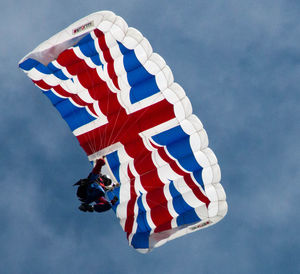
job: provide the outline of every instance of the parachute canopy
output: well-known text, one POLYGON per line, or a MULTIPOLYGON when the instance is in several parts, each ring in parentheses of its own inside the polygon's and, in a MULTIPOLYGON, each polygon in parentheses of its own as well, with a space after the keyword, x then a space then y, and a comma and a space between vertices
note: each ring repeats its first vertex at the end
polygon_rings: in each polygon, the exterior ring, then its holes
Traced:
POLYGON ((24 71, 49 99, 67 123, 91 162, 106 155, 106 161, 112 179, 121 185, 108 194, 111 198, 118 195, 119 201, 113 207, 123 229, 126 233, 130 245, 139 251, 145 253, 173 239, 211 225, 217 222, 225 216, 227 209, 225 193, 220 183, 221 175, 216 156, 208 146, 208 138, 201 122, 192 112, 192 106, 181 86, 174 82, 172 72, 161 56, 153 52, 150 43, 138 30, 129 27, 122 18, 109 11, 101 11, 81 19, 41 44, 21 60, 19 65, 24 71))

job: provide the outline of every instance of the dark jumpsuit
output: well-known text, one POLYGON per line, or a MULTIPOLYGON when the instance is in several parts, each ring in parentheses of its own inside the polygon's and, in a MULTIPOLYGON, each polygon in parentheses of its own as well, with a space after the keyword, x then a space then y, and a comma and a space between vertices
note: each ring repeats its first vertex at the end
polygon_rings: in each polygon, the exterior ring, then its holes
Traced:
POLYGON ((89 204, 93 202, 97 203, 93 206, 95 211, 100 212, 106 211, 110 209, 111 209, 111 204, 106 200, 105 195, 105 191, 99 183, 102 180, 100 176, 101 169, 104 164, 105 166, 105 163, 103 159, 99 159, 96 164, 92 171, 89 175, 87 179, 90 181, 87 188, 86 192, 86 196, 84 199, 80 199, 83 203, 84 204, 89 204))

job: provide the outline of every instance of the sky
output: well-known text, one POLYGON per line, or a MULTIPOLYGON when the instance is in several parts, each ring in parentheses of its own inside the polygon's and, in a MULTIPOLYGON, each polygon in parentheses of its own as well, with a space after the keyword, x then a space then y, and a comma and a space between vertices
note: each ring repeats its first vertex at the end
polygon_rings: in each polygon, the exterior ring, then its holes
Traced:
POLYGON ((299 203, 300 189, 299 105, 300 101, 300 2, 293 0, 249 0, 181 1, 147 0, 119 1, 108 0, 88 1, 33 0, 23 1, 11 0, 2 5, 0 13, 2 19, 0 51, 0 116, 1 180, 0 203, 0 257, 1 273, 170 273, 300 273, 299 203), (66 124, 49 102, 18 67, 18 61, 40 43, 82 17, 99 10, 110 10, 124 18, 129 26, 137 28, 150 42, 155 52, 161 54, 171 68, 175 79, 185 90, 192 103, 193 111, 203 123, 209 137, 210 145, 217 156, 222 173, 222 184, 227 194, 228 212, 225 218, 216 225, 174 240, 146 255, 140 254, 128 245, 126 236, 112 211, 101 214, 85 214, 77 210, 78 202, 72 184, 89 173, 91 165, 66 124))

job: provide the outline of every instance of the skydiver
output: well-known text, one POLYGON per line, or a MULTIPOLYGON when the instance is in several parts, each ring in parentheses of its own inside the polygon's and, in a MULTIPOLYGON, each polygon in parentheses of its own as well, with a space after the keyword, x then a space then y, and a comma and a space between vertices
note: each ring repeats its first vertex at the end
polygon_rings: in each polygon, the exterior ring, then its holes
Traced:
POLYGON ((109 202, 105 197, 105 192, 112 189, 116 186, 109 177, 101 173, 101 169, 105 163, 104 159, 100 157, 97 161, 95 166, 86 179, 82 179, 73 185, 78 185, 77 193, 76 193, 79 199, 82 202, 78 209, 84 212, 94 212, 92 211, 103 212, 108 210, 117 202, 118 198, 116 196, 109 202), (91 205, 94 201, 95 205, 91 205))

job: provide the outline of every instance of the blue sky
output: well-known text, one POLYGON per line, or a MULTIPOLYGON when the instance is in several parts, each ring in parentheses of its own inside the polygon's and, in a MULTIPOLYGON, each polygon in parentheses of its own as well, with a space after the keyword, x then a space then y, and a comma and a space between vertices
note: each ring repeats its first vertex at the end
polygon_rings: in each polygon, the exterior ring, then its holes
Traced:
POLYGON ((183 1, 111 1, 42 1, 29 0, 24 2, 13 0, 3 4, 0 12, 2 20, 0 51, 1 64, 0 71, 1 146, 0 239, 0 257, 1 273, 215 273, 300 273, 299 203, 300 189, 299 158, 300 48, 300 1, 272 0, 183 1), (78 19, 98 10, 111 10, 125 19, 129 25, 140 30, 151 43, 154 50, 164 57, 173 72, 175 79, 186 91, 192 103, 194 112, 201 120, 208 133, 211 147, 217 155, 222 173, 222 184, 226 191, 229 209, 227 216, 217 225, 175 240, 146 255, 139 254, 129 247, 125 235, 113 213, 95 214, 83 214, 77 210, 78 202, 71 184, 88 174, 90 166, 85 155, 65 123, 48 101, 17 66, 19 60, 40 43, 78 19))

